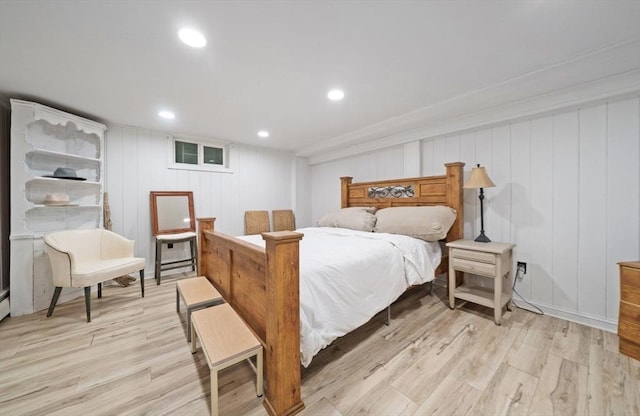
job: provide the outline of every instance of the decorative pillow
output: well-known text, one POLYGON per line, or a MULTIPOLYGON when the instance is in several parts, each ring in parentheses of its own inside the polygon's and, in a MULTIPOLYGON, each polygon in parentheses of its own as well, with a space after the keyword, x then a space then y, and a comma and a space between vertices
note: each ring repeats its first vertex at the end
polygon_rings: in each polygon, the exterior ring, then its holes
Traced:
POLYGON ((337 212, 326 214, 318 221, 318 226, 323 227, 337 227, 370 232, 373 231, 376 221, 376 217, 373 213, 376 211, 376 207, 350 207, 348 208, 344 208, 337 212))
POLYGON ((375 215, 377 219, 374 231, 386 233, 401 234, 428 241, 436 241, 445 238, 450 228, 456 220, 456 211, 450 207, 442 206, 420 206, 413 207, 397 207, 385 208, 377 211, 375 215))

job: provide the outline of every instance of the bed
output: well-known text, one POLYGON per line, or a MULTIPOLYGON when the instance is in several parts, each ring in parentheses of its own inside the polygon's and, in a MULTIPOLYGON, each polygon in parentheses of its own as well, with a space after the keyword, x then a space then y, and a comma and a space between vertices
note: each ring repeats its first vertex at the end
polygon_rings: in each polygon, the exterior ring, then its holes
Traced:
MULTIPOLYGON (((270 415, 288 415, 296 413, 304 408, 300 393, 301 373, 301 345, 300 260, 300 242, 305 233, 287 231, 264 233, 259 237, 234 237, 214 231, 215 218, 199 218, 199 273, 205 275, 241 316, 265 346, 265 374, 267 389, 264 405, 270 415)), ((462 238, 462 221, 463 215, 462 192, 463 162, 445 164, 447 174, 439 176, 357 183, 353 183, 350 177, 341 178, 341 208, 358 206, 382 208, 397 206, 444 205, 455 209, 458 214, 446 237, 447 242, 462 238)), ((380 305, 389 304, 406 289, 404 284, 389 290, 389 298, 378 300, 380 305)), ((434 271, 436 275, 448 271, 448 259, 445 252, 434 271)), ((414 276, 415 280, 408 279, 408 286, 428 281, 429 276, 414 276)), ((302 355, 303 363, 314 353, 304 350, 302 355)), ((339 229, 327 230, 330 234, 345 233, 339 229)), ((368 320, 367 312, 356 318, 368 320)), ((302 322, 309 318, 303 310, 302 322)), ((310 236, 314 229, 304 230, 310 236)), ((354 315, 359 315, 358 311, 349 311, 354 315)))

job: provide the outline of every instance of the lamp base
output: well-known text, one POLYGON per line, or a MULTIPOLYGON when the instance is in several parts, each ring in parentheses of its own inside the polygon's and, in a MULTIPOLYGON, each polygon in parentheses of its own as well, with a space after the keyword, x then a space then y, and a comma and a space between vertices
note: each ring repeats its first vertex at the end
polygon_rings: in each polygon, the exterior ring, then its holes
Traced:
POLYGON ((487 243, 492 241, 483 233, 485 232, 481 232, 481 233, 475 240, 476 242, 480 242, 487 243))

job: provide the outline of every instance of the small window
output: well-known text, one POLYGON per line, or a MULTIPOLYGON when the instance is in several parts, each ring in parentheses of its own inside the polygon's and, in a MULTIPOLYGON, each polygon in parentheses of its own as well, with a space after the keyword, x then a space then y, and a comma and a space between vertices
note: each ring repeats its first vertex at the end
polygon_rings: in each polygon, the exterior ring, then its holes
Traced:
POLYGON ((203 146, 204 152, 204 158, 203 163, 206 164, 220 165, 224 165, 224 150, 219 147, 215 147, 203 146))
POLYGON ((227 167, 228 161, 228 147, 224 144, 205 140, 189 138, 168 136, 170 147, 170 159, 169 168, 176 169, 210 171, 232 173, 227 167))
POLYGON ((176 140, 175 143, 175 163, 180 163, 198 165, 198 145, 194 143, 183 142, 176 140))

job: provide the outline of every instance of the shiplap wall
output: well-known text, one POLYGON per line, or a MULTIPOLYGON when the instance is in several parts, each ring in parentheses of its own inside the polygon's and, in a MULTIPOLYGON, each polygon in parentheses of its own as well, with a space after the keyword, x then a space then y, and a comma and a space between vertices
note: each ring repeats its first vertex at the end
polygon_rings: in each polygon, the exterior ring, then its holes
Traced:
MULTIPOLYGON (((206 172, 168 169, 170 148, 168 144, 167 133, 140 128, 109 124, 105 141, 106 153, 106 190, 108 194, 114 231, 136 241, 136 255, 146 257, 146 275, 152 275, 155 252, 155 243, 151 233, 149 191, 168 191, 172 190, 193 191, 196 217, 216 217, 215 229, 228 234, 241 235, 244 229, 244 210, 294 209, 293 174, 295 167, 295 159, 292 153, 236 144, 229 146, 229 167, 234 173, 206 172)), ((163 261, 188 257, 186 244, 176 244, 172 250, 163 245, 163 261)))
POLYGON ((311 186, 312 190, 311 201, 312 210, 311 215, 313 227, 317 224, 318 219, 325 214, 340 209, 341 205, 341 193, 340 176, 351 176, 357 182, 370 181, 385 178, 399 178, 403 176, 403 161, 404 155, 403 146, 395 146, 389 148, 347 158, 311 166, 311 186))
MULTIPOLYGON (((640 259, 640 99, 630 98, 551 114, 437 138, 426 138, 420 142, 421 175, 444 174, 444 162, 465 161, 465 180, 477 162, 485 166, 496 187, 485 190, 485 232, 493 241, 510 241, 516 244, 513 260, 528 262, 527 276, 517 282, 517 290, 526 299, 553 314, 614 331, 618 313, 619 287, 617 261, 640 259)), ((339 206, 339 175, 354 176, 356 181, 363 181, 403 177, 403 150, 412 148, 399 146, 367 154, 312 166, 312 216, 314 220, 339 206)), ((465 190, 465 238, 474 238, 480 230, 477 190, 465 190)))

